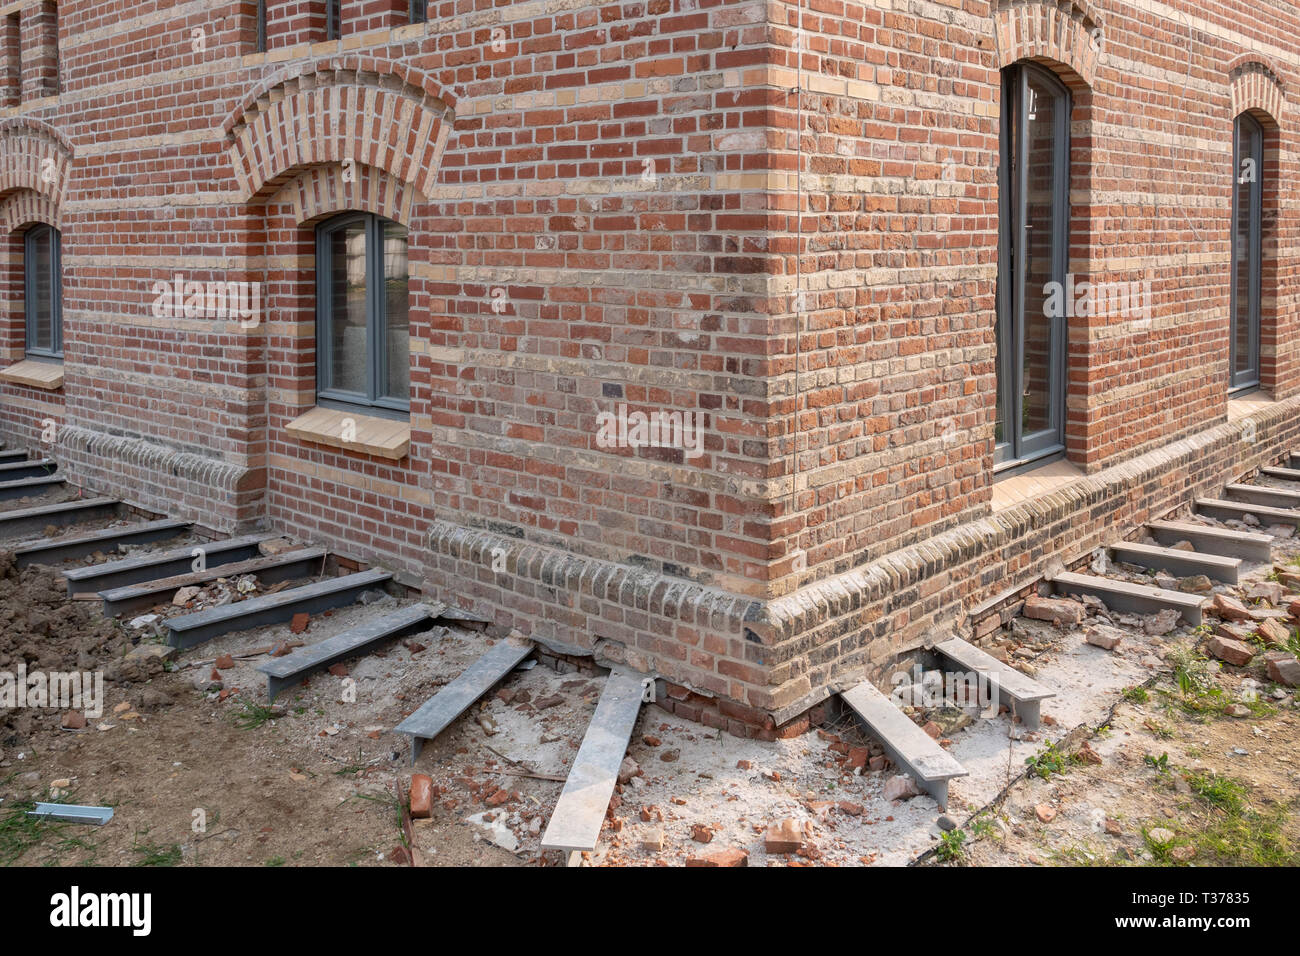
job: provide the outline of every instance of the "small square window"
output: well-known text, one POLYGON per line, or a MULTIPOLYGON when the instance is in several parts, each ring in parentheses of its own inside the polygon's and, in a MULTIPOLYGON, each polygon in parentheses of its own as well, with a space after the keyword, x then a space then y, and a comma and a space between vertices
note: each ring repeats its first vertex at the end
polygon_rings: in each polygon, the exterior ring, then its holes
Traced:
POLYGON ((427 0, 410 0, 409 18, 411 23, 419 23, 426 22, 428 18, 427 0))

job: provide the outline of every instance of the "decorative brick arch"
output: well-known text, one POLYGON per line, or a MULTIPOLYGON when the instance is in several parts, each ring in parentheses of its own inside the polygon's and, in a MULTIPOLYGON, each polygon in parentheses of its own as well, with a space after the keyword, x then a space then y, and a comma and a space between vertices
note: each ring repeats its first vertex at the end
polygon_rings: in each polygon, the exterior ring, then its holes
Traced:
POLYGON ((269 206, 285 206, 292 210, 294 221, 300 224, 308 224, 343 211, 365 211, 410 226, 414 215, 413 207, 426 199, 415 187, 374 167, 355 164, 348 170, 341 162, 311 167, 283 186, 266 201, 269 206))
POLYGON ((1016 62, 1026 60, 1059 64, 1068 68, 1075 76, 1061 76, 1075 87, 1080 81, 1091 89, 1095 84, 1097 66, 1103 40, 1101 21, 1091 5, 1082 0, 998 0, 995 16, 995 33, 999 68, 1004 68, 1016 62))
POLYGON ((1282 126, 1286 107, 1286 95, 1284 85, 1270 61, 1256 54, 1244 54, 1233 61, 1228 68, 1232 103, 1232 116, 1236 117, 1245 112, 1263 114, 1275 126, 1282 126))
POLYGON ((10 118, 0 123, 0 200, 7 200, 16 195, 32 194, 19 202, 12 214, 24 203, 34 210, 41 210, 41 215, 27 221, 43 221, 58 227, 61 217, 73 155, 69 140, 52 127, 33 118, 10 118))
POLYGON ((429 196, 439 173, 442 153, 454 119, 453 100, 424 72, 373 58, 356 56, 328 58, 294 66, 273 76, 253 90, 223 122, 228 153, 244 201, 270 195, 309 167, 352 160, 357 167, 373 167, 429 196))
POLYGON ((29 189, 22 189, 11 193, 0 201, 0 234, 7 234, 31 224, 42 223, 61 230, 61 218, 60 211, 53 201, 48 197, 29 189))

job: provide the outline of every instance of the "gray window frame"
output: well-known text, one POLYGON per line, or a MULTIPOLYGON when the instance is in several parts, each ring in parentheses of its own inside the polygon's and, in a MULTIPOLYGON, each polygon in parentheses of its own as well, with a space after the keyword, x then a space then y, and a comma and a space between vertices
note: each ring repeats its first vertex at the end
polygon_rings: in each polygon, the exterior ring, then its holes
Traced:
POLYGON ((409 5, 408 18, 411 23, 420 23, 427 22, 428 18, 428 0, 409 0, 409 5))
POLYGON ((1262 210, 1264 167, 1264 128, 1250 113, 1241 113, 1234 121, 1234 157, 1230 283, 1229 344, 1229 391, 1236 392, 1257 388, 1260 384, 1262 261, 1262 210), (1255 160, 1255 177, 1250 186, 1246 262, 1241 261, 1237 239, 1237 230, 1240 219, 1240 198, 1239 179, 1243 159, 1255 160), (1242 268, 1249 269, 1246 311, 1249 351, 1247 368, 1238 373, 1238 276, 1242 268), (1250 135, 1249 156, 1243 154, 1243 126, 1250 135))
POLYGON ((1021 434, 1023 392, 1024 310, 1025 241, 1013 241, 1013 237, 1033 224, 1026 223, 1027 166, 1022 162, 1017 170, 1011 168, 1013 157, 1023 157, 1028 125, 1028 81, 1031 76, 1055 91, 1057 108, 1052 160, 1054 171, 1053 220, 1060 225, 1053 244, 1052 279, 1065 284, 1068 268, 1070 205, 1070 120, 1073 105, 1070 91, 1051 71, 1023 61, 1003 70, 1003 116, 999 173, 999 252, 997 294, 997 388, 1004 394, 1003 413, 1007 432, 994 448, 994 471, 1003 472, 1063 455, 1065 448, 1065 404, 1067 316, 1054 316, 1049 360, 1051 426, 1028 437, 1021 434), (1017 113, 1014 125, 1005 121, 1013 104, 1017 113))
POLYGON ((325 12, 326 16, 326 40, 338 40, 341 35, 341 0, 326 0, 325 12))
POLYGON ((255 38, 255 52, 264 53, 267 49, 267 11, 266 0, 257 0, 255 20, 256 33, 255 38))
POLYGON ((385 225, 393 221, 372 213, 350 212, 335 216, 319 224, 315 231, 316 253, 316 314, 317 404, 326 407, 357 410, 390 418, 404 419, 409 417, 410 398, 400 399, 380 394, 380 390, 388 379, 388 364, 383 235, 385 225), (332 388, 333 343, 332 328, 331 264, 332 254, 329 238, 333 233, 356 223, 364 223, 366 242, 366 344, 369 359, 367 366, 367 390, 365 394, 332 388))
POLYGON ((39 224, 27 230, 23 237, 24 249, 23 278, 25 331, 25 355, 32 357, 61 361, 63 356, 62 303, 61 232, 49 224, 39 224), (49 350, 32 347, 36 337, 36 298, 34 294, 36 275, 36 258, 32 251, 38 236, 48 232, 51 237, 51 346, 49 350))

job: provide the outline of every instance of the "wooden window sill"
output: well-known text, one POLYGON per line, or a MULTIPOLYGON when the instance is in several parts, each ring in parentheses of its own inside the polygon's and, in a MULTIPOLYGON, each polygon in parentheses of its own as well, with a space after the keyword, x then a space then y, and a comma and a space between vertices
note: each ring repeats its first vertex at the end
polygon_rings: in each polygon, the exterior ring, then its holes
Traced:
POLYGON ((61 363, 30 360, 23 360, 0 371, 0 381, 46 390, 57 390, 63 387, 64 380, 64 371, 61 363))
POLYGON ((397 461, 408 457, 410 444, 410 424, 406 422, 317 406, 286 425, 286 431, 297 439, 397 461))

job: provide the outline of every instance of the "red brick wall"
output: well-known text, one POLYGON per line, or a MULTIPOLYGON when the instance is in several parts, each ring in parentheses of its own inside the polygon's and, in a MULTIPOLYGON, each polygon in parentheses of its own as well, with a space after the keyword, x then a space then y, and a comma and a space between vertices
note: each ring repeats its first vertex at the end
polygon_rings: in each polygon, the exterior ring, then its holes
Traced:
MULTIPOLYGON (((1000 68, 1027 57, 1047 65, 1073 89, 1070 272, 1093 281, 1151 281, 1156 301, 1150 322, 1100 315, 1069 322, 1068 457, 1092 475, 1170 441, 1198 436, 1225 419, 1232 121, 1251 109, 1269 131, 1263 380, 1280 400, 1296 396, 1296 135, 1290 102, 1300 81, 1300 16, 1289 4, 940 0, 848 6, 697 0, 430 3, 428 24, 407 25, 404 1, 342 0, 342 39, 325 43, 325 2, 268 2, 267 53, 255 54, 256 3, 59 3, 57 52, 49 2, 21 5, 22 102, 0 107, 0 212, 11 235, 43 214, 64 230, 65 387, 54 394, 2 386, 0 434, 23 442, 56 409, 65 468, 80 482, 227 530, 261 521, 401 572, 555 645, 658 671, 679 686, 780 714, 903 648, 939 597, 966 606, 1071 542, 1028 528, 1013 554, 934 558, 920 583, 880 606, 860 575, 904 548, 980 526, 992 499, 1000 68), (411 451, 398 462, 294 439, 284 426, 314 404, 313 224, 344 209, 369 209, 404 223, 411 237, 411 451), (180 272, 189 280, 262 282, 264 319, 249 330, 230 320, 154 316, 152 285, 180 272), (601 447, 596 417, 619 406, 704 414, 705 453, 601 447), (843 593, 873 609, 866 617, 826 607, 822 621, 775 625, 792 603, 843 593)), ((13 360, 22 347, 12 278, 1 287, 0 344, 13 360)), ((1229 454, 1189 466, 1187 481, 1214 482, 1245 461, 1229 454)), ((1113 483, 1085 508, 1120 508, 1125 492, 1113 483)), ((13 61, 10 40, 0 36, 0 74, 13 61)))

